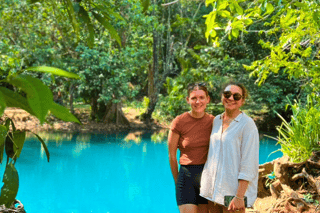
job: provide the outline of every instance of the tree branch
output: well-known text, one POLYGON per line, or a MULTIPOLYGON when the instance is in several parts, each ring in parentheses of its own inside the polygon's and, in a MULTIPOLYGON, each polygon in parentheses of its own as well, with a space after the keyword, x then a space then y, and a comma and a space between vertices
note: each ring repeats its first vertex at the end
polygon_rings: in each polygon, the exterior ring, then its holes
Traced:
POLYGON ((175 1, 164 4, 160 4, 165 7, 165 6, 169 6, 178 2, 179 2, 179 0, 175 0, 175 1))

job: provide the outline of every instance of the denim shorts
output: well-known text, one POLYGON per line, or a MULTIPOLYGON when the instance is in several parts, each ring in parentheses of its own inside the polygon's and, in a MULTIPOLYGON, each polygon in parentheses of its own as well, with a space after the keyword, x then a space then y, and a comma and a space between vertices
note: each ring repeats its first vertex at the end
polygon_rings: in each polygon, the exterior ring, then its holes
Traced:
POLYGON ((203 204, 208 204, 208 200, 204 198, 199 195, 200 191, 200 184, 201 176, 203 169, 204 165, 203 164, 201 165, 181 165, 180 168, 177 182, 176 187, 176 198, 178 206, 180 205, 187 204, 196 204, 194 205, 203 204))

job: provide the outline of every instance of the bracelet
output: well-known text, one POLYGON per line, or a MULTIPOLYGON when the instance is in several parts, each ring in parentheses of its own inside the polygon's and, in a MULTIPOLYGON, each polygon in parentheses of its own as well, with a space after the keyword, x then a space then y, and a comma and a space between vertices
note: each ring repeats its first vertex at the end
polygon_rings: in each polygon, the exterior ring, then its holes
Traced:
POLYGON ((236 195, 235 194, 235 198, 239 199, 240 200, 244 200, 244 198, 241 198, 236 195))

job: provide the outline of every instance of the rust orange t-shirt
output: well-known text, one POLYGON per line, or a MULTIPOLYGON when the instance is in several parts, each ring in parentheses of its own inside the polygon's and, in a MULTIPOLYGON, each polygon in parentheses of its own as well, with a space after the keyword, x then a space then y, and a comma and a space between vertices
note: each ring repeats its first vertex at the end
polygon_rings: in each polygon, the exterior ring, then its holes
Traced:
POLYGON ((179 161, 180 165, 197 165, 204 164, 207 159, 208 150, 209 146, 210 136, 212 129, 213 122, 214 116, 206 113, 202 118, 195 118, 191 116, 189 112, 185 112, 174 119, 171 125, 171 131, 180 135, 179 136, 178 148, 180 149, 180 159, 179 161))

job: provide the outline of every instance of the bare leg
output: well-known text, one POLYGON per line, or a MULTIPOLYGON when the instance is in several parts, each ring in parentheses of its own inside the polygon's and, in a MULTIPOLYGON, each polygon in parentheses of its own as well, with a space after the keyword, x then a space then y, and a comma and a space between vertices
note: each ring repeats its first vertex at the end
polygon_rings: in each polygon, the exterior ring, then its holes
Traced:
POLYGON ((223 213, 223 209, 221 205, 215 203, 210 201, 208 201, 208 205, 209 213, 223 213))
POLYGON ((196 212, 201 213, 208 213, 208 205, 206 204, 199 204, 198 207, 198 211, 196 212))
POLYGON ((185 205, 180 205, 179 207, 180 213, 197 213, 198 207, 197 205, 191 204, 183 204, 185 205))

